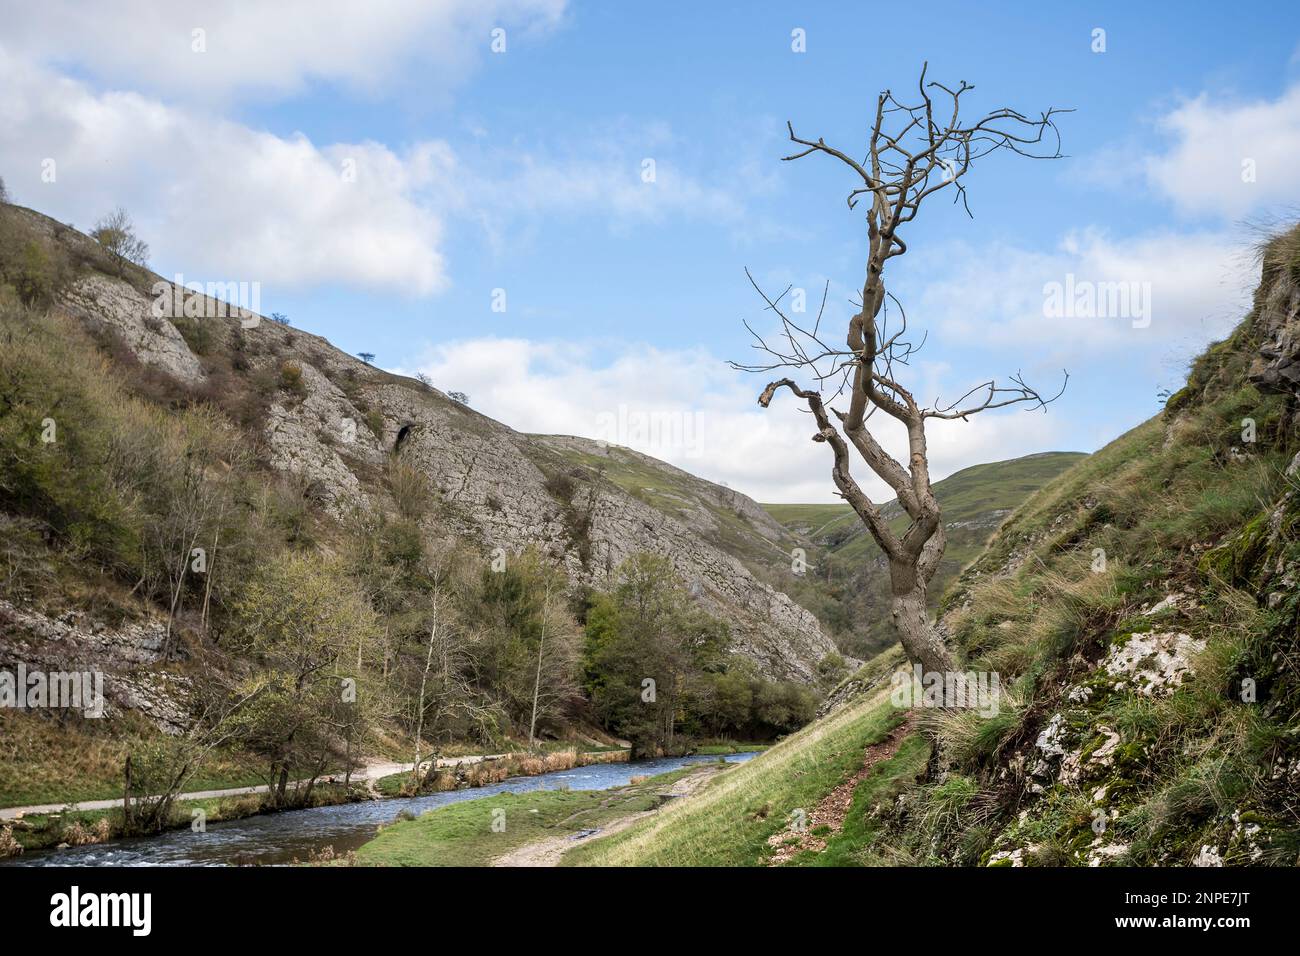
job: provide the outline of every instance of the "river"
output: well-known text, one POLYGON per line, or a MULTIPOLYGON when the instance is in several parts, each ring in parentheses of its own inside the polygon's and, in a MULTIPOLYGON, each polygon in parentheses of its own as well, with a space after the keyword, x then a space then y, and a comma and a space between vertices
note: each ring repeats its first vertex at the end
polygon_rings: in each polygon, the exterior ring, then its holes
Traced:
MULTIPOLYGON (((338 854, 357 848, 372 839, 378 826, 391 822, 402 809, 418 815, 432 808, 506 792, 516 793, 547 789, 600 790, 626 785, 632 776, 661 774, 694 763, 717 760, 717 756, 698 756, 623 763, 597 764, 529 777, 515 777, 484 787, 275 813, 209 824, 204 833, 182 828, 151 837, 122 839, 101 844, 58 850, 36 851, 0 862, 4 866, 171 866, 272 865, 307 859, 310 853, 332 845, 338 854)), ((756 755, 749 752, 725 756, 727 762, 742 762, 756 755)))

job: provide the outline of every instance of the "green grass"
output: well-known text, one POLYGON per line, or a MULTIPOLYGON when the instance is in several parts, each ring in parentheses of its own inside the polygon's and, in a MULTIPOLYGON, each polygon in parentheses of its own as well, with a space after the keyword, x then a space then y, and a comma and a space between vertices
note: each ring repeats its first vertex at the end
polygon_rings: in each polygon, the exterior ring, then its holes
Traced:
MULTIPOLYGON (((143 721, 126 722, 132 726, 112 732, 95 721, 62 725, 33 712, 0 711, 0 807, 72 803, 121 797, 123 761, 130 747, 150 729, 143 721)), ((187 791, 237 788, 267 783, 259 773, 263 764, 244 754, 226 752, 211 757, 185 787, 187 791)))
POLYGON ((384 827, 376 838, 357 850, 356 862, 360 865, 403 866, 484 866, 508 852, 523 845, 605 825, 624 816, 653 809, 664 800, 656 791, 699 769, 687 767, 611 790, 543 790, 520 793, 503 793, 437 808, 413 820, 404 820, 384 827), (494 830, 494 821, 502 821, 505 826, 494 830))
POLYGON ((747 866, 759 864, 770 852, 766 839, 788 827, 795 809, 810 810, 827 793, 860 768, 865 747, 884 738, 903 716, 889 704, 887 692, 880 692, 849 704, 794 734, 753 759, 735 767, 684 802, 666 807, 662 812, 619 833, 576 848, 565 857, 564 865, 664 865, 747 866))
POLYGON ((776 520, 787 527, 796 526, 814 529, 853 514, 851 506, 843 503, 811 504, 792 504, 766 503, 761 506, 776 520))

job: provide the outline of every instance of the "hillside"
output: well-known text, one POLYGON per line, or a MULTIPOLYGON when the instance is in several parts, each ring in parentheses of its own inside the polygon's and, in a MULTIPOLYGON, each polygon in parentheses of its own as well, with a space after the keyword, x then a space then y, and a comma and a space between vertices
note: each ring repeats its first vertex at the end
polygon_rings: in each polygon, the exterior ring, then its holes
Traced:
MULTIPOLYGON (((582 629, 589 606, 618 587, 632 558, 656 557, 693 610, 677 609, 674 620, 709 657, 704 685, 729 672, 755 690, 777 688, 733 733, 770 733, 815 708, 811 685, 827 678, 817 667, 837 648, 812 614, 745 566, 765 541, 786 549, 789 537, 755 502, 640 454, 576 439, 522 434, 454 400, 429 383, 390 374, 286 323, 235 312, 203 292, 180 289, 72 228, 25 208, 0 204, 0 522, 4 575, 0 580, 0 668, 105 673, 106 721, 67 722, 4 711, 0 804, 96 796, 117 788, 124 754, 137 743, 173 737, 168 749, 240 695, 264 699, 313 681, 312 737, 295 733, 293 693, 256 717, 273 725, 236 729, 255 751, 268 731, 303 748, 292 767, 278 751, 269 764, 272 776, 313 775, 355 759, 358 749, 407 757, 419 697, 429 683, 427 734, 451 750, 517 747, 535 725, 541 737, 609 745, 587 692, 606 676, 592 672, 582 629), (342 712, 325 676, 344 661, 371 709, 342 712), (323 670, 318 634, 332 634, 331 669, 323 670), (432 640, 457 634, 433 668, 432 640)), ((224 748, 209 763, 218 783, 265 780, 268 763, 247 750, 224 748)), ((705 686, 692 687, 694 732, 724 733, 724 725, 702 716, 712 698, 705 686)))
MULTIPOLYGON (((570 862, 597 864, 722 863, 988 865, 1295 865, 1300 859, 1300 757, 1300 658, 1295 654, 1300 604, 1300 507, 1295 491, 1300 461, 1295 367, 1300 358, 1300 233, 1300 228, 1267 243, 1253 309, 1230 338, 1207 349, 1163 412, 1051 480, 1013 513, 943 601, 943 621, 968 669, 1001 678, 996 712, 894 707, 887 676, 902 660, 894 651, 868 664, 834 696, 830 714, 711 785, 700 797, 573 854, 570 862)), ((816 521, 820 513, 791 511, 787 521, 816 521)))
MULTIPOLYGON (((888 615, 888 574, 879 550, 848 504, 764 504, 763 509, 806 546, 813 569, 802 582, 785 572, 781 587, 828 622, 845 652, 868 658, 895 641, 888 615)), ((1005 518, 1045 484, 1087 456, 1074 452, 1050 452, 968 467, 934 484, 934 492, 943 509, 948 545, 931 590, 932 606, 937 609, 939 598, 964 567, 974 560, 1005 518)), ((904 530, 908 520, 896 500, 881 505, 897 531, 904 530)))
MULTIPOLYGON (((817 661, 833 648, 810 613, 756 580, 732 554, 780 532, 750 499, 623 448, 602 449, 604 455, 637 463, 650 480, 680 487, 681 498, 656 500, 619 479, 605 480, 590 464, 600 456, 574 452, 590 444, 577 439, 523 435, 420 383, 384 372, 340 351, 317 336, 267 320, 245 330, 230 318, 214 318, 201 330, 195 321, 150 316, 146 289, 162 279, 152 274, 133 275, 132 282, 95 269, 76 280, 61 301, 65 311, 89 327, 119 336, 131 355, 117 357, 164 376, 182 390, 223 392, 222 401, 230 406, 251 403, 258 388, 287 361, 301 367, 301 401, 273 401, 255 439, 271 469, 306 482, 313 500, 336 517, 379 498, 386 461, 398 454, 428 478, 442 511, 439 532, 512 553, 535 546, 563 563, 575 585, 600 586, 626 557, 641 549, 665 554, 705 607, 730 619, 738 646, 771 674, 808 680, 817 661), (706 510, 722 519, 701 528, 695 519, 706 510)), ((7 206, 3 211, 20 229, 78 249, 81 257, 94 255, 91 240, 30 210, 7 206)))

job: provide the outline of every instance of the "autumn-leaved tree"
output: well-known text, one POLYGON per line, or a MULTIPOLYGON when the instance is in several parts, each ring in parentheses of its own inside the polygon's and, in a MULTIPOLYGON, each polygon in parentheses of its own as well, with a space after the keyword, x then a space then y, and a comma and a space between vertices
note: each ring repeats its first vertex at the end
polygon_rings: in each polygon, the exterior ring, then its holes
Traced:
POLYGON ((947 191, 968 212, 965 178, 978 161, 1000 150, 1043 160, 1061 157, 1056 108, 1031 116, 1003 107, 971 119, 962 117, 962 99, 973 88, 964 81, 954 87, 927 80, 924 66, 915 93, 898 95, 887 89, 878 96, 864 160, 817 139, 801 138, 788 123, 790 140, 800 147, 786 161, 821 153, 842 163, 854 178, 848 208, 864 207, 867 230, 865 276, 842 345, 829 340, 822 328, 826 294, 814 321, 798 323, 783 300, 791 289, 770 296, 749 277, 770 311, 780 319, 780 331, 772 344, 750 327, 763 360, 732 365, 744 371, 792 374, 769 382, 757 401, 765 408, 783 387, 805 403, 817 426, 811 440, 829 445, 833 453, 832 477, 839 493, 852 507, 888 560, 891 588, 891 613, 902 645, 910 660, 935 673, 952 670, 952 656, 927 611, 927 589, 945 550, 945 536, 939 505, 932 492, 926 426, 932 419, 962 419, 987 410, 1021 403, 1040 409, 1060 394, 1044 397, 1017 372, 1004 384, 995 379, 978 384, 954 401, 923 405, 902 381, 906 366, 921 344, 908 336, 906 314, 885 283, 889 262, 909 250, 904 235, 928 197, 947 191), (910 523, 898 533, 851 472, 854 454, 894 492, 910 523), (885 450, 870 420, 877 411, 900 424, 906 435, 907 453, 902 462, 885 450))

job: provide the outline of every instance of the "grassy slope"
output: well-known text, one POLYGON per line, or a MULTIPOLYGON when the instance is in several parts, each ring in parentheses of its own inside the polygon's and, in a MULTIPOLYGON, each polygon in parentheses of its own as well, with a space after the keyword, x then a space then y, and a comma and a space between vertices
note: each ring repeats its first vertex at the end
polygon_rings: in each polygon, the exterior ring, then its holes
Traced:
MULTIPOLYGON (((549 446, 571 464, 599 472, 620 488, 654 508, 685 521, 709 542, 737 558, 754 570, 789 564, 790 549, 800 544, 798 537, 777 527, 768 527, 776 540, 758 531, 756 520, 746 516, 732 502, 734 492, 644 455, 611 445, 598 452, 594 442, 588 450, 575 441, 572 446, 549 446), (704 523, 692 517, 702 510, 708 519, 704 523)), ((539 441, 545 444, 548 436, 538 436, 539 441)))
POLYGON ((922 733, 913 733, 902 740, 893 756, 872 768, 868 776, 855 788, 852 803, 840 832, 828 835, 826 849, 820 852, 807 851, 794 858, 789 865, 826 867, 859 865, 879 862, 875 853, 876 842, 884 835, 877 808, 886 807, 902 792, 914 784, 924 770, 932 748, 922 733))
MULTIPOLYGON (((1004 461, 976 465, 957 472, 934 484, 935 494, 943 508, 946 524, 987 521, 991 513, 1016 508, 1041 487, 1086 456, 1077 452, 1047 452, 1004 461)), ((854 557, 875 553, 874 545, 847 503, 827 504, 763 504, 764 509, 786 528, 812 537, 815 543, 828 543, 833 552, 854 557)), ((897 528, 905 526, 905 518, 895 501, 882 506, 897 528)))

